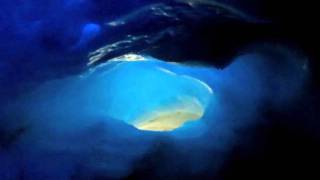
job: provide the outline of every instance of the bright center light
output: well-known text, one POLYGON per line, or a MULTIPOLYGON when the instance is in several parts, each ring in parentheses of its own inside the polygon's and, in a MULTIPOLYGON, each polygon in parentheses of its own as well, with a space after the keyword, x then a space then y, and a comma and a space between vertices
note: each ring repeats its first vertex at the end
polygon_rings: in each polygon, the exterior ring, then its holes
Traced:
POLYGON ((180 100, 179 104, 159 110, 142 115, 142 117, 139 117, 134 124, 135 127, 142 130, 159 131, 168 131, 173 130, 180 127, 185 123, 189 121, 199 120, 203 115, 204 113, 204 108, 196 98, 186 98, 180 100))

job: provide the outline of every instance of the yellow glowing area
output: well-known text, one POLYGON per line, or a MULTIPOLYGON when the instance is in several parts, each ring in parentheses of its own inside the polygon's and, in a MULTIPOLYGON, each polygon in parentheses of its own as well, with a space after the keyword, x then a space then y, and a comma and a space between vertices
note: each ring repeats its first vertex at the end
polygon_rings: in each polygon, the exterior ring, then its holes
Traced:
POLYGON ((187 122, 190 121, 198 120, 203 116, 204 110, 203 108, 197 99, 193 98, 187 98, 178 103, 165 109, 150 113, 146 115, 145 115, 137 120, 137 123, 134 124, 135 127, 141 130, 158 131, 170 131, 180 127, 187 122))
POLYGON ((150 117, 150 119, 145 122, 136 125, 136 129, 137 128, 141 130, 160 131, 170 131, 180 127, 186 122, 188 121, 200 119, 202 115, 188 112, 178 111, 177 109, 177 111, 161 113, 160 115, 154 117, 150 117))

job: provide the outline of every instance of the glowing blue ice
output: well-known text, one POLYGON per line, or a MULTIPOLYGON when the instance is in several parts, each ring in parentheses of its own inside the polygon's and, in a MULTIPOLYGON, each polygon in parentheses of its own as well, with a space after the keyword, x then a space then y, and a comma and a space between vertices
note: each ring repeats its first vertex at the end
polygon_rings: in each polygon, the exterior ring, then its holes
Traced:
POLYGON ((123 59, 114 59, 93 69, 89 72, 79 77, 72 77, 67 79, 49 83, 38 90, 33 96, 40 98, 42 104, 32 105, 33 111, 47 113, 48 111, 47 107, 50 107, 50 114, 48 118, 68 118, 68 116, 73 119, 88 119, 99 116, 108 119, 116 119, 132 125, 139 129, 158 131, 166 131, 175 129, 182 126, 186 122, 194 120, 199 120, 204 114, 213 94, 212 89, 204 82, 196 78, 183 74, 177 74, 167 69, 164 65, 169 66, 184 66, 175 64, 171 64, 150 58, 140 57, 135 60, 128 56, 123 59))
MULTIPOLYGON (((5 112, 9 118, 4 118, 1 125, 15 129, 16 125, 24 125, 26 129, 19 141, 12 146, 18 147, 19 151, 6 149, 0 155, 1 162, 0 167, 11 169, 14 176, 21 168, 12 168, 12 164, 23 164, 24 172, 28 179, 35 179, 34 174, 37 174, 36 179, 44 179, 49 176, 55 179, 67 179, 76 171, 80 173, 78 177, 86 176, 93 180, 99 172, 105 177, 120 179, 131 173, 135 163, 144 160, 145 154, 153 150, 161 141, 171 146, 160 146, 167 148, 165 152, 174 152, 165 160, 170 163, 170 167, 180 167, 183 163, 188 167, 184 172, 190 171, 194 172, 207 171, 208 167, 217 166, 225 159, 224 154, 230 150, 243 134, 237 133, 239 129, 249 129, 264 118, 263 106, 267 105, 277 110, 285 109, 303 91, 304 83, 308 75, 306 62, 297 57, 291 55, 281 56, 281 60, 258 53, 243 55, 235 59, 233 63, 221 70, 210 67, 197 67, 165 62, 147 57, 131 55, 111 60, 80 75, 47 82, 34 89, 32 94, 27 93, 8 106, 5 112), (181 127, 167 133, 163 136, 162 132, 139 131, 128 124, 146 129, 155 127, 159 130, 171 122, 182 122, 179 120, 196 120, 194 116, 200 120, 186 123, 181 127), (183 156, 174 156, 182 152, 183 156), (77 168, 80 161, 82 168, 77 168), (212 156, 216 161, 212 164, 212 156), (8 154, 14 156, 8 158, 8 154)), ((281 55, 286 51, 280 50, 281 55)))

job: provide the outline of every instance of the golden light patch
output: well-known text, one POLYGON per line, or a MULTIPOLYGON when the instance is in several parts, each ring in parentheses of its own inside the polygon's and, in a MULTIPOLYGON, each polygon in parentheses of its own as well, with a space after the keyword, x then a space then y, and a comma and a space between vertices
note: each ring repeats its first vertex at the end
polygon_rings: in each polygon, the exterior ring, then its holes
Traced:
POLYGON ((189 121, 192 121, 200 119, 203 115, 204 110, 203 109, 203 108, 200 104, 196 99, 191 99, 193 100, 186 98, 188 99, 187 101, 183 101, 178 104, 174 106, 169 107, 163 110, 161 110, 145 115, 137 120, 137 123, 134 124, 135 127, 141 130, 158 131, 170 131, 180 127, 185 123, 189 121))

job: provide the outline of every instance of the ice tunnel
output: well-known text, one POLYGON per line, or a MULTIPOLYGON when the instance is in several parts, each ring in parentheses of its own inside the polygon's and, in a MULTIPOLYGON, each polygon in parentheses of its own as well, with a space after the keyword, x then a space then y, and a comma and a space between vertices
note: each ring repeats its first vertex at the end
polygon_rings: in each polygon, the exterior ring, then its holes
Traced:
POLYGON ((119 120, 133 126, 139 130, 158 131, 170 131, 178 128, 189 122, 199 120, 205 113, 206 109, 212 98, 213 92, 210 86, 201 80, 186 73, 190 67, 180 64, 166 62, 150 57, 129 54, 124 56, 110 60, 103 64, 96 66, 80 76, 73 77, 66 79, 48 83, 38 90, 33 96, 40 97, 40 101, 32 101, 46 103, 33 105, 32 115, 43 112, 40 116, 43 120, 43 115, 58 119, 64 118, 69 119, 81 119, 99 115, 109 120, 119 120), (50 107, 50 115, 47 109, 38 109, 42 107, 50 107), (174 71, 180 68, 186 71, 174 71))

